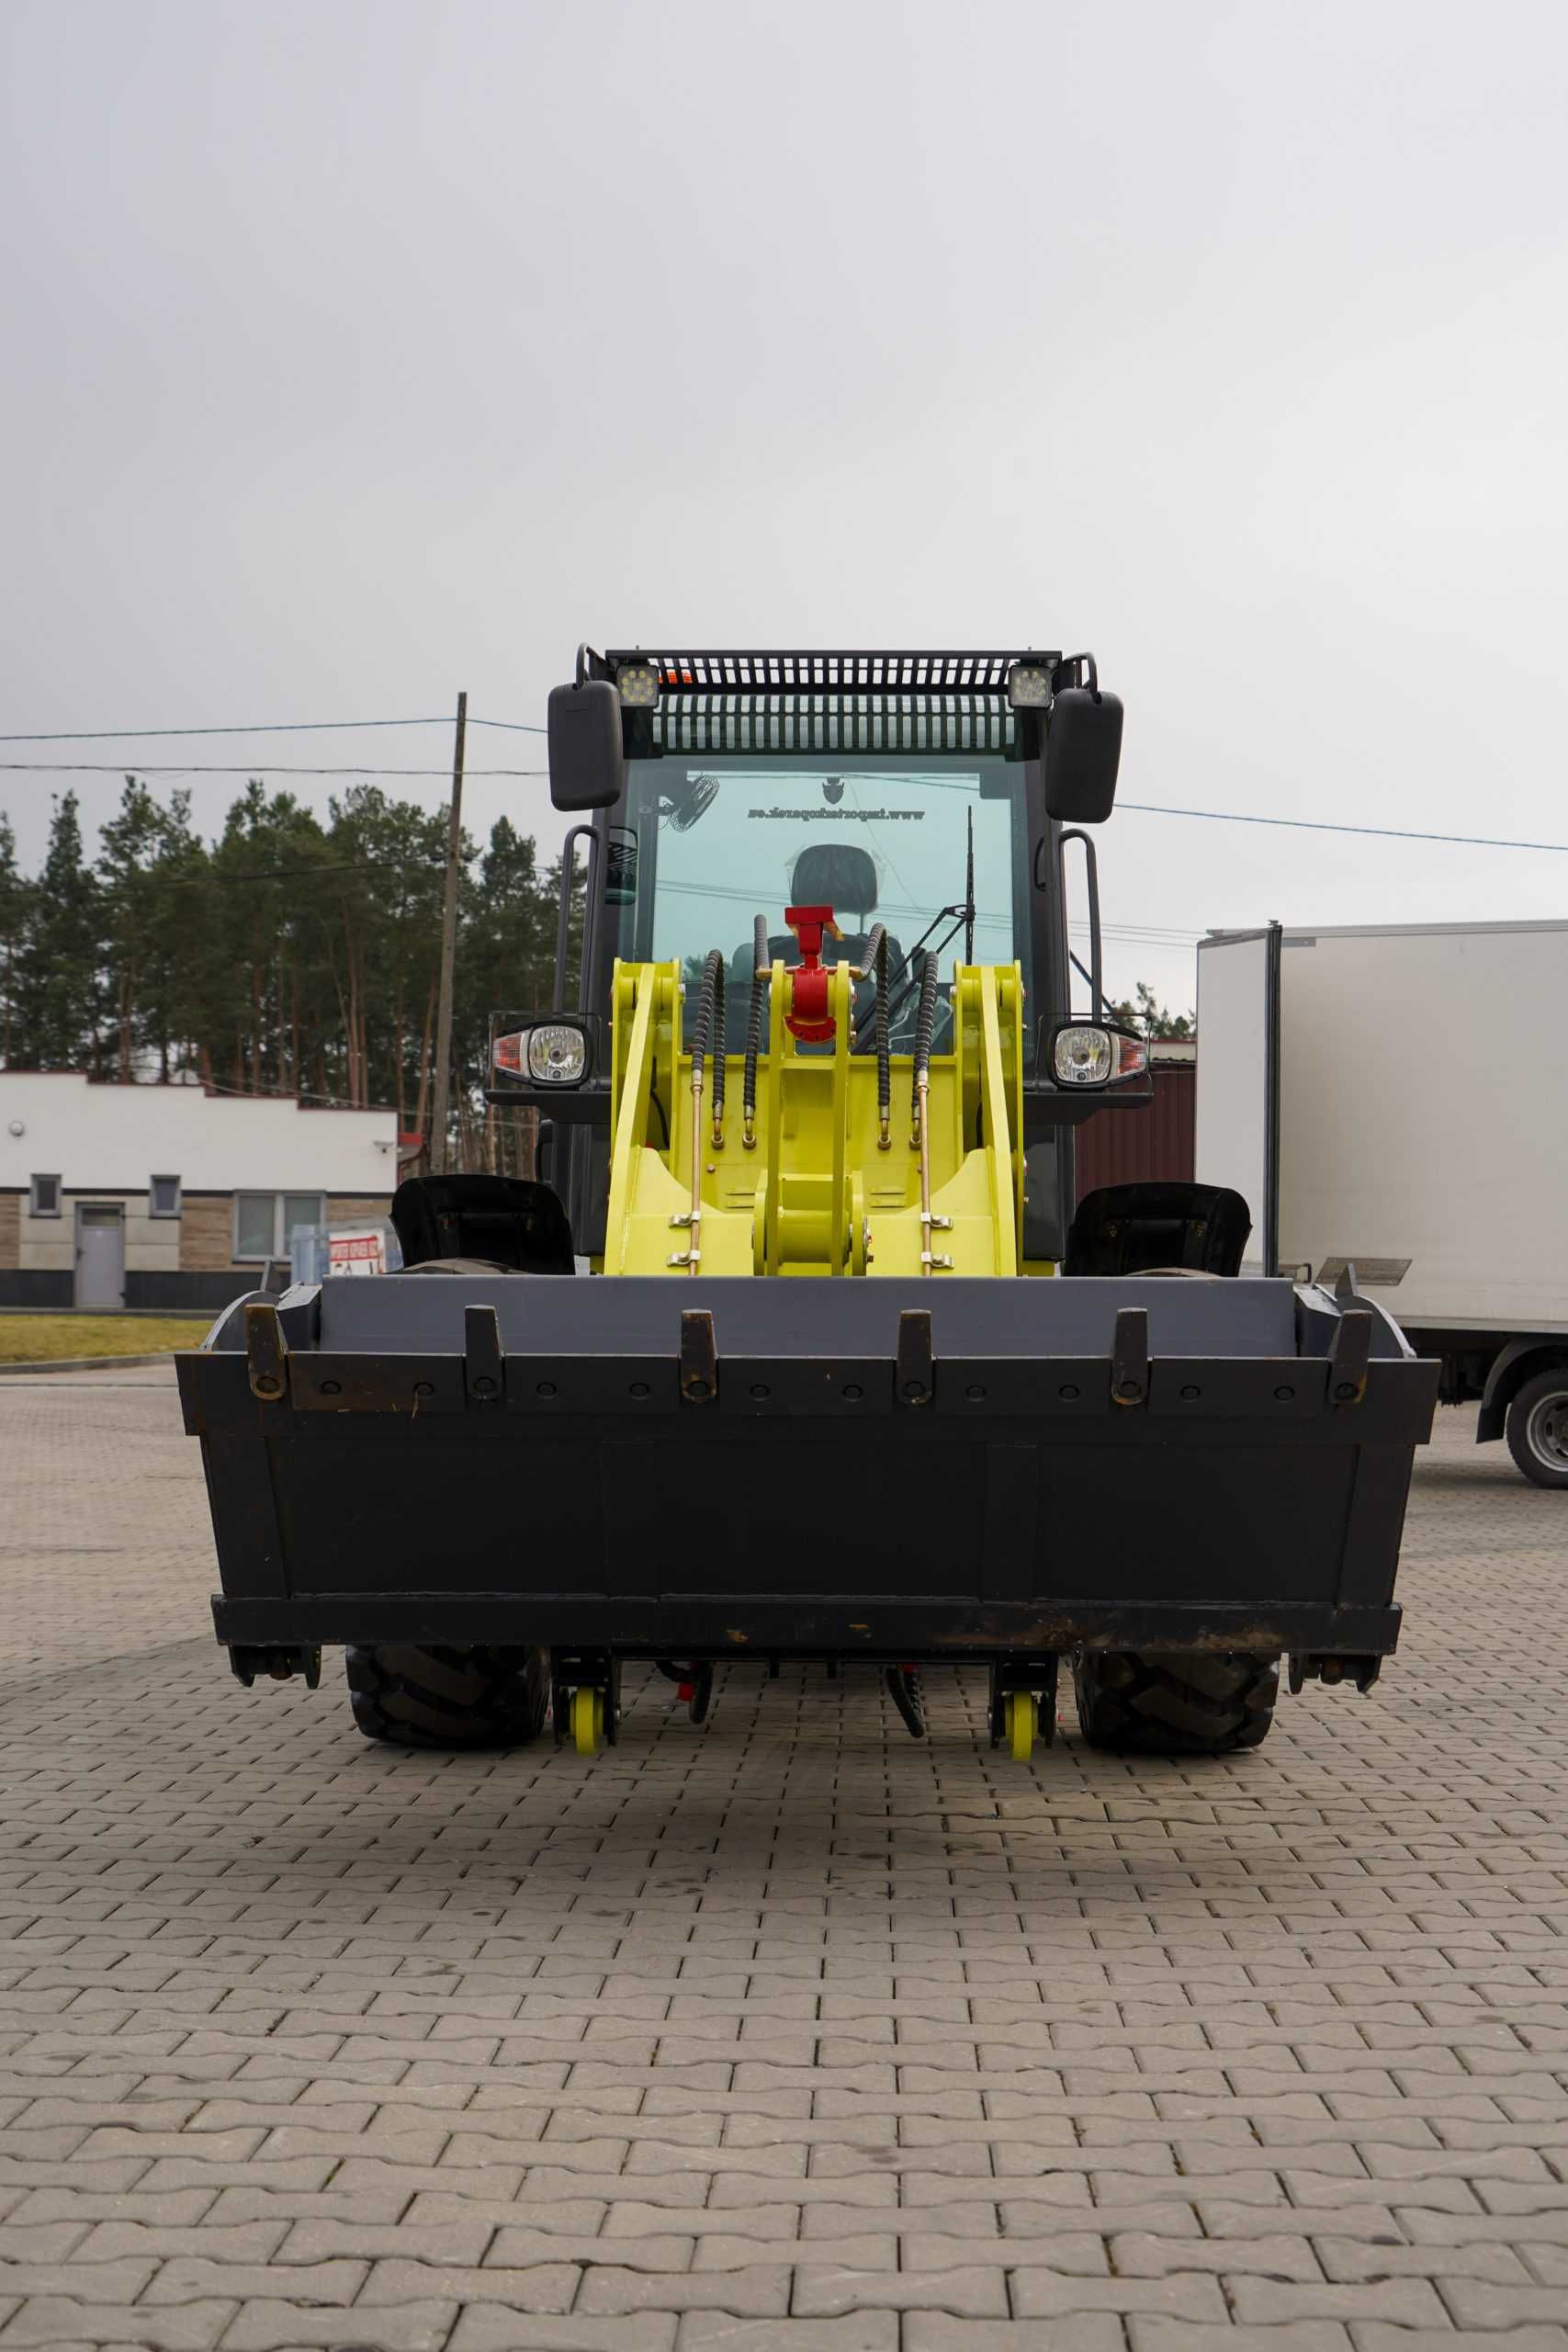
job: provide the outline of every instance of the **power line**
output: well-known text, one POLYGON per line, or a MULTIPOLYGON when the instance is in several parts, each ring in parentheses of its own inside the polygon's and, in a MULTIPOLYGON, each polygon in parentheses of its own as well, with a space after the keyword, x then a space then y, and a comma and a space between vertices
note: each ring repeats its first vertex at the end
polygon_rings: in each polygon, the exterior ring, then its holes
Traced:
POLYGON ((233 1087, 214 1080, 201 1080, 204 1091, 220 1095, 243 1099, 276 1097, 322 1103, 333 1107, 395 1110, 396 1105, 356 1105, 340 1097, 325 1094, 309 1089, 263 1085, 253 1087, 233 1087))
MULTIPOLYGON (((64 730, 48 732, 0 734, 0 743, 91 741, 126 741, 154 739, 268 734, 276 732, 331 731, 450 724, 446 718, 412 718, 346 721, 269 723, 253 726, 189 727, 127 729, 64 730)), ((546 733, 546 728, 529 723, 474 718, 469 723, 513 731, 546 733)))
POLYGON ((177 887, 209 880, 226 883, 284 879, 310 879, 340 874, 386 871, 405 874, 437 871, 436 866, 422 867, 394 860, 364 861, 263 869, 231 869, 218 865, 215 854, 209 854, 199 873, 186 866, 177 867, 163 877, 177 887))
MULTIPOLYGON (((1117 803, 1122 811, 1359 837, 1427 842, 1445 845, 1484 846, 1547 854, 1568 854, 1568 844, 1505 837, 1472 836, 1427 830, 1353 825, 1331 820, 1299 820, 1240 811, 1223 811, 1124 801, 1117 803)), ((319 766, 268 763, 242 764, 133 765, 135 775, 173 778, 192 775, 276 775, 426 778, 448 780, 447 769, 358 765, 319 766)), ((130 740, 152 737, 310 731, 342 729, 447 724, 446 718, 289 723, 261 728, 148 729, 116 738, 107 730, 87 734, 3 735, 0 742, 130 740)), ((55 763, 0 762, 0 773, 39 775, 116 775, 128 773, 125 763, 55 763)), ((547 769, 468 769, 469 776, 536 780, 548 775, 547 769)), ((547 730, 524 723, 474 718, 468 723, 539 733, 547 730)), ((928 783, 940 781, 927 776, 918 780, 928 783)))
MULTIPOLYGON (((1175 933, 1168 930, 1109 922, 1101 925, 1101 936, 1106 939, 1172 949, 1193 947, 1203 934, 1190 932, 1175 933)), ((1073 921, 1068 929, 1078 937, 1091 935, 1089 923, 1073 921)))
POLYGON ((311 731, 421 726, 449 723, 444 718, 391 718, 354 721, 272 723, 254 726, 189 727, 110 730, 103 729, 0 735, 0 742, 37 742, 143 740, 152 738, 232 735, 254 735, 279 732, 311 731))
POLYGON ((313 879, 323 876, 369 872, 392 872, 400 875, 434 874, 440 870, 436 864, 422 866, 395 860, 375 860, 346 863, 325 863, 321 865, 265 869, 226 869, 210 861, 209 870, 212 879, 223 882, 250 882, 276 879, 313 879))
MULTIPOLYGON (((260 779, 266 775, 436 777, 450 782, 449 769, 357 765, 310 766, 268 763, 236 765, 189 764, 180 766, 141 765, 128 770, 124 763, 39 763, 0 762, 0 773, 49 775, 121 775, 177 778, 188 775, 227 775, 260 779)), ((468 770, 470 775, 513 778, 547 775, 548 770, 489 769, 468 770)))
POLYGON ((1568 842, 1546 842, 1508 838, 1465 836, 1444 832, 1352 825, 1325 820, 1296 820, 1239 812, 1218 811, 1124 802, 1117 803, 1124 810, 1210 820, 1359 836, 1431 842, 1457 845, 1487 846, 1568 854, 1568 842))

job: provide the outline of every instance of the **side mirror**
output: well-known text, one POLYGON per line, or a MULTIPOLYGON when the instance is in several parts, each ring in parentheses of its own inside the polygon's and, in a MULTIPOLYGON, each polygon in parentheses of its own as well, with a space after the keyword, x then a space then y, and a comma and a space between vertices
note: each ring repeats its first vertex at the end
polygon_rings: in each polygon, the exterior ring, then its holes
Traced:
POLYGON ((606 679, 589 679, 580 684, 559 686, 550 692, 547 708, 548 759, 551 799, 557 810, 574 812, 611 807, 622 794, 625 775, 620 698, 615 684, 606 679))
POLYGON ((1076 824, 1097 824, 1110 818, 1114 803, 1123 723, 1123 707, 1119 696, 1089 686, 1072 686, 1057 691, 1047 715, 1044 754, 1044 781, 1046 810, 1051 819, 1076 824))

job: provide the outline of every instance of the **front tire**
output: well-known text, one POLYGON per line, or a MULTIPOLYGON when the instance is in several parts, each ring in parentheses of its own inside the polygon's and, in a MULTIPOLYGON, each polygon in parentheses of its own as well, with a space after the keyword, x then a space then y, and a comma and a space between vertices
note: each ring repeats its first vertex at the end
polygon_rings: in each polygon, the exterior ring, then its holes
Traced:
POLYGON ((1568 1487, 1568 1365, 1558 1365, 1540 1373, 1521 1386, 1509 1404, 1506 1422, 1506 1441, 1516 1464, 1526 1477, 1541 1487, 1568 1487))
POLYGON ((1079 1654, 1072 1669, 1080 1725, 1089 1746, 1115 1752, 1176 1756, 1219 1755, 1256 1747, 1266 1736, 1271 1725, 1279 1682, 1279 1657, 1193 1650, 1161 1652, 1088 1652, 1079 1654))
POLYGON ((549 1700, 548 1651, 538 1647, 487 1645, 466 1648, 386 1645, 347 1647, 346 1672, 355 1723, 367 1738, 408 1748, 479 1749, 524 1745, 537 1737, 545 1724, 549 1700))

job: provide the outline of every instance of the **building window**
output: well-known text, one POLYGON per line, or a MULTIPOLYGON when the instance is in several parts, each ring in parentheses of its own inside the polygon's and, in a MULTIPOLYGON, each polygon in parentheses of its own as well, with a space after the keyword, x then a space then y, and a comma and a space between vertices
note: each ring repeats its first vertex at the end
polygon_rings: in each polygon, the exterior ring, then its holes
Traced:
POLYGON ((260 1261, 276 1254, 275 1247, 277 1217, 277 1196, 268 1193, 242 1193, 236 1195, 234 1221, 234 1258, 239 1261, 260 1261))
POLYGON ((261 1261, 270 1258, 287 1258, 289 1253, 289 1235, 297 1226, 318 1226, 325 1222, 324 1198, 319 1193, 281 1193, 245 1192, 235 1194, 233 1255, 236 1261, 261 1261))
POLYGON ((181 1214, 180 1178, 175 1175, 153 1175, 150 1181, 150 1215, 154 1218, 177 1218, 181 1214))
POLYGON ((34 1174, 31 1179, 30 1213, 37 1217, 58 1217, 62 1215, 61 1177, 57 1174, 34 1174))

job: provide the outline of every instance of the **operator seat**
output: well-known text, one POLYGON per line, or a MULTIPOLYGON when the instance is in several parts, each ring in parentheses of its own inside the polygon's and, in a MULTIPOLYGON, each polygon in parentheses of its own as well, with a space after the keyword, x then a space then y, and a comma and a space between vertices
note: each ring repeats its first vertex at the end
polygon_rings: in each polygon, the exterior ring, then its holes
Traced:
MULTIPOLYGON (((869 935, 869 921, 877 906, 878 884, 874 862, 863 846, 840 841, 807 844, 797 856, 791 875, 791 905, 830 904, 843 933, 841 940, 824 939, 823 962, 831 966, 841 960, 861 964, 869 935), (852 912, 859 919, 860 928, 855 931, 848 919, 852 912)), ((889 968, 894 970, 902 960, 897 942, 888 936, 889 968)))
MULTIPOLYGON (((830 905, 843 935, 840 940, 824 937, 820 960, 830 968, 840 961, 863 965, 879 888, 874 861, 861 845, 836 841, 807 844, 796 856, 791 874, 788 904, 795 906, 830 905)), ((728 1027, 733 1051, 743 1044, 746 1010, 753 965, 753 944, 748 939, 735 951, 727 982, 728 1027)), ((792 932, 770 933, 770 957, 792 965, 799 960, 798 944, 792 932)), ((898 978, 904 960, 900 943, 890 934, 887 943, 889 981, 898 978)))

